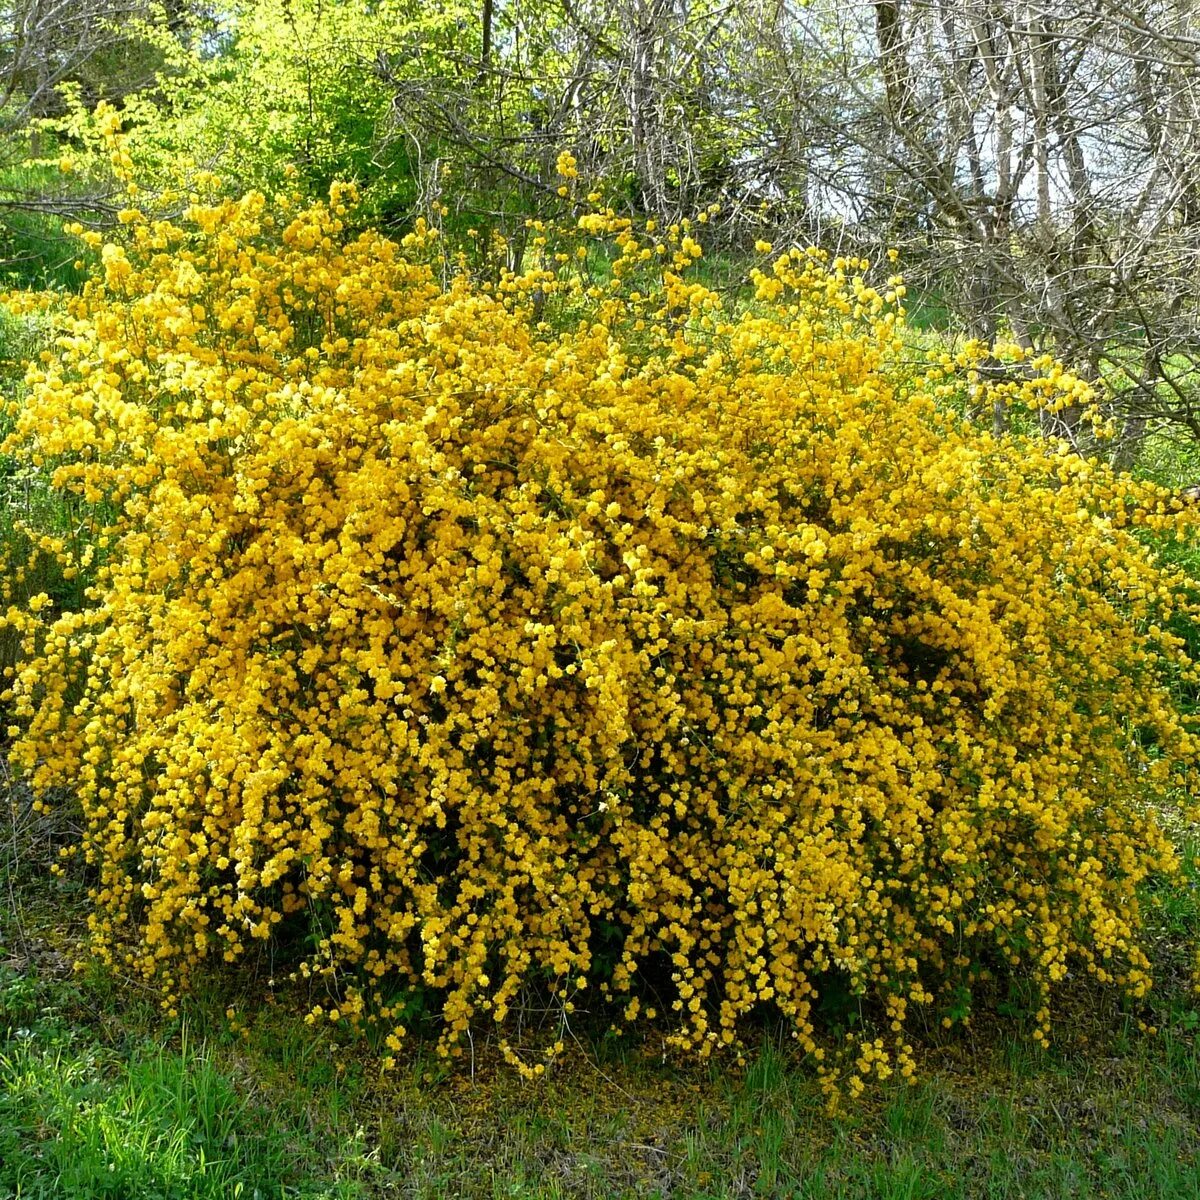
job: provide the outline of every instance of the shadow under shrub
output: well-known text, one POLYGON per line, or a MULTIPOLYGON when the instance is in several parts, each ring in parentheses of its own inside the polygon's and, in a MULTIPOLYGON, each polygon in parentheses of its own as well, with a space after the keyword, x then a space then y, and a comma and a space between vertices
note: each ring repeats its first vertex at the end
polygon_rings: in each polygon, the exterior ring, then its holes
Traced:
MULTIPOLYGON (((258 197, 190 209, 176 225, 126 213, 126 234, 71 308, 51 361, 33 365, 7 450, 52 469, 55 487, 116 518, 90 532, 105 556, 83 606, 66 611, 42 597, 7 616, 24 638, 10 699, 21 723, 13 754, 40 792, 69 785, 82 805, 98 953, 159 982, 169 1005, 199 964, 321 920, 301 969, 326 975, 338 999, 316 1015, 392 1022, 391 1048, 405 1035, 395 995, 409 983, 440 999, 447 1050, 482 1013, 505 1022, 529 984, 551 985, 564 1015, 593 992, 644 1016, 639 970, 667 963, 676 1045, 705 1052, 736 1040, 739 1020, 766 1001, 818 1058, 819 981, 832 979, 877 1012, 879 1039, 854 1043, 852 1076, 913 1070, 905 1035, 915 1005, 959 1009, 984 971, 1020 971, 1039 997, 1039 1037, 1048 1029, 1051 988, 1074 968, 1140 994, 1149 985, 1138 893, 1147 876, 1179 867, 1158 815, 1194 780, 1196 740, 1171 691, 1190 666, 1169 629, 1184 583, 1137 540, 1137 527, 1176 524, 1163 493, 1039 443, 982 435, 938 400, 976 382, 967 357, 914 372, 905 362, 898 280, 881 296, 851 263, 796 249, 754 277, 757 301, 736 315, 686 273, 701 251, 688 229, 636 230, 610 212, 589 213, 553 241, 536 229, 528 268, 491 286, 459 273, 423 226, 400 242, 343 232, 347 193, 335 188, 330 204, 300 211, 258 197), (611 278, 586 276, 592 240, 610 247, 611 278)), ((1077 403, 1083 386, 1054 369, 1031 369, 1008 397, 1032 404, 1077 403)))

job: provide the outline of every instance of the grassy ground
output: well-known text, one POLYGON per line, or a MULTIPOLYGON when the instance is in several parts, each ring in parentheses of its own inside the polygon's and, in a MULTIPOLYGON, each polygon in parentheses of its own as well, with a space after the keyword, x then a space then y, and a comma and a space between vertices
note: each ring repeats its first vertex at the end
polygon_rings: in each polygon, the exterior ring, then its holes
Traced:
POLYGON ((1163 990, 1152 1011, 1125 1013, 1112 997, 1079 988, 1062 1023, 1071 1039, 1039 1052, 1017 1021, 924 1037, 920 1084, 885 1088, 836 1120, 827 1117, 813 1079, 772 1029, 758 1031, 746 1068, 715 1064, 685 1068, 665 1062, 655 1048, 580 1038, 561 1067, 542 1083, 522 1084, 481 1042, 474 1062, 448 1071, 418 1044, 398 1071, 382 1079, 364 1049, 304 1025, 286 995, 271 1003, 238 994, 235 981, 216 978, 170 1022, 135 984, 92 970, 79 971, 82 886, 76 879, 50 880, 55 840, 14 793, 0 828, 0 1197, 173 1200, 177 1198, 648 1197, 701 1200, 731 1197, 994 1198, 1149 1197, 1191 1200, 1200 1193, 1200 1015, 1189 997, 1183 936, 1200 914, 1194 881, 1150 897, 1163 990), (1160 1023, 1154 1036, 1138 1031, 1139 1018, 1160 1023))

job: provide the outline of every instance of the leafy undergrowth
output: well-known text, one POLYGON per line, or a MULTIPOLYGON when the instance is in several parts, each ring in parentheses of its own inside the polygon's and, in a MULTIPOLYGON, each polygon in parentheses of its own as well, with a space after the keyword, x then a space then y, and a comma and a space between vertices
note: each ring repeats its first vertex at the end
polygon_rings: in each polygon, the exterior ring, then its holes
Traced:
POLYGON ((1073 1036, 1040 1051, 1018 1018, 946 1033, 933 1025, 918 1045, 921 1084, 882 1086, 836 1120, 828 1119, 817 1080, 792 1057, 791 1043, 763 1027, 743 1069, 731 1073, 713 1064, 682 1069, 665 1062, 653 1043, 591 1037, 583 1027, 552 1075, 531 1085, 507 1070, 493 1044, 479 1040, 474 1056, 451 1069, 416 1039, 401 1069, 380 1077, 375 1057, 326 1026, 309 1027, 295 1017, 294 996, 250 1006, 248 972, 211 977, 165 1024, 154 995, 108 973, 74 970, 83 896, 76 880, 46 878, 58 835, 16 809, 0 834, 0 1196, 73 1198, 342 1197, 655 1197, 694 1200, 739 1197, 985 1198, 1193 1197, 1200 1193, 1200 1050, 1182 935, 1200 916, 1194 876, 1151 898, 1159 990, 1147 1009, 1128 1012, 1081 981, 1059 1026, 1073 1036))

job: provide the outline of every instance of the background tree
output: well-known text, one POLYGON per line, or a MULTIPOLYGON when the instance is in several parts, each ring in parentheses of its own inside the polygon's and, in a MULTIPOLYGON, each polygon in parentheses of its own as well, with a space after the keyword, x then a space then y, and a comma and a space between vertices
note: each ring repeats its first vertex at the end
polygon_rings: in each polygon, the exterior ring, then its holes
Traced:
MULTIPOLYGON (((1123 427, 1117 458, 1127 463, 1148 428, 1165 425, 1200 435, 1195 349, 1200 306, 1196 269, 1200 246, 1195 189, 1200 183, 1199 39, 1194 5, 1188 0, 1129 6, 1110 0, 1082 8, 1066 3, 997 4, 989 0, 879 0, 867 9, 820 4, 792 10, 792 55, 819 54, 830 66, 843 100, 808 113, 826 146, 850 161, 843 186, 826 187, 827 202, 851 215, 855 236, 865 246, 899 245, 919 291, 941 300, 966 332, 989 341, 1003 328, 1029 349, 1051 349, 1092 379, 1109 379, 1123 427)), ((1071 413, 1050 423, 1054 432, 1075 435, 1071 413)))
POLYGON ((112 219, 118 208, 108 172, 73 172, 72 143, 52 129, 52 120, 65 116, 72 107, 90 109, 102 100, 116 103, 157 91, 165 64, 159 35, 186 44, 192 41, 208 15, 205 7, 177 0, 165 5, 145 0, 20 0, 0 5, 0 272, 20 279, 53 276, 70 280, 74 250, 62 247, 57 228, 63 215, 112 219))

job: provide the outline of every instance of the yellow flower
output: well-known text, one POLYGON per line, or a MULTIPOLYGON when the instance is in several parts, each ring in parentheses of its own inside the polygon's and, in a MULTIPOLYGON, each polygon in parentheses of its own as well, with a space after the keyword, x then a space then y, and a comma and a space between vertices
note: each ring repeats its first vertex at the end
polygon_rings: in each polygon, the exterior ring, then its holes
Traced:
MULTIPOLYGON (((963 1019, 955 997, 990 963, 1020 972, 1039 996, 1038 1035, 1049 1036, 1049 993, 1073 969, 1141 996, 1150 982, 1138 896, 1149 875, 1179 867, 1160 816, 1196 788, 1197 729, 1164 680, 1196 677, 1172 628, 1194 610, 1179 572, 1154 560, 1141 532, 1196 524, 1163 493, 1039 442, 992 438, 961 419, 962 406, 1087 404, 1087 385, 1040 358, 1018 380, 993 382, 980 343, 914 368, 896 279, 873 281, 862 261, 791 248, 752 275, 757 302, 736 310, 693 277, 702 248, 682 223, 660 243, 609 208, 557 228, 531 221, 531 263, 485 284, 466 271, 445 281, 432 227, 420 222, 401 241, 346 230, 353 191, 335 187, 327 204, 276 211, 263 196, 191 205, 177 223, 129 215, 82 292, 55 311, 59 337, 30 367, 3 451, 36 466, 82 516, 84 539, 32 531, 28 560, 5 564, 4 621, 22 641, 10 688, 13 752, 43 806, 70 791, 82 810, 81 856, 93 866, 96 952, 158 985, 169 1009, 205 961, 238 961, 262 941, 302 929, 317 942, 298 972, 328 988, 333 1020, 386 1022, 388 1059, 404 1038, 393 997, 416 986, 439 998, 447 1056, 485 1013, 501 1022, 530 986, 552 989, 565 1014, 586 985, 631 1021, 658 1018, 638 980, 650 964, 671 972, 662 1019, 672 1045, 702 1054, 737 1043, 744 1019, 764 1003, 781 1013, 831 1089, 915 1070, 904 1035, 915 1022, 963 1019), (813 1016, 828 978, 869 1000, 886 1035, 824 1048, 813 1016), (77 608, 31 589, 46 558, 79 579, 77 608), (611 262, 601 287, 579 264, 611 262)), ((501 1043, 513 1067, 535 1077, 557 1051, 535 1059, 501 1043)))

